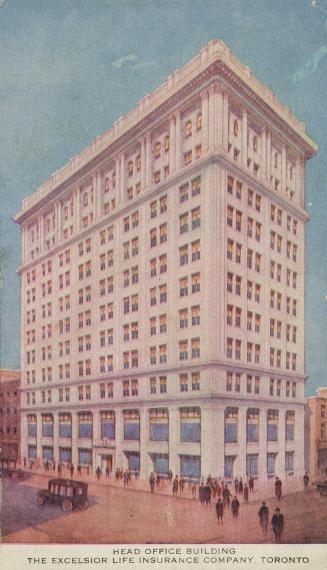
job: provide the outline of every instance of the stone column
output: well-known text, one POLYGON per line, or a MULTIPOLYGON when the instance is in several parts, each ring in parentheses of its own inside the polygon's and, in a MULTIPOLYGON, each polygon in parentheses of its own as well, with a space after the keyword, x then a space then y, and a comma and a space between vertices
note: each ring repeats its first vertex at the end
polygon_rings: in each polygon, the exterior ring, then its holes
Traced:
POLYGON ((37 459, 40 463, 42 460, 42 417, 41 413, 37 413, 36 415, 37 421, 37 434, 36 439, 37 455, 37 459))
MULTIPOLYGON (((285 452, 286 448, 285 435, 285 409, 283 408, 278 410, 278 451, 276 464, 275 469, 276 474, 280 479, 284 479, 285 473, 285 452)), ((304 430, 301 436, 303 442, 303 436, 304 430)))
POLYGON ((123 151, 121 155, 120 166, 120 183, 118 188, 119 194, 119 203, 122 204, 125 200, 125 171, 126 167, 125 160, 125 154, 123 151))
POLYGON ((103 211, 103 205, 104 185, 104 176, 101 170, 98 174, 98 182, 97 201, 97 205, 96 218, 99 219, 102 217, 103 211))
POLYGON ((214 459, 214 463, 213 468, 214 472, 214 476, 224 476, 225 454, 225 418, 224 414, 226 409, 223 406, 219 407, 214 407, 214 438, 215 442, 214 459))
POLYGON ((77 187, 74 191, 74 224, 74 228, 75 232, 78 232, 80 228, 80 187, 77 187))
POLYGON ((120 164, 120 156, 117 156, 115 160, 115 164, 116 182, 116 200, 117 204, 119 202, 120 184, 121 175, 120 164))
POLYGON ((123 452, 124 430, 124 422, 123 424, 124 419, 122 410, 115 410, 115 435, 116 447, 115 464, 114 468, 123 468, 123 452))
POLYGON ((286 162, 287 152, 286 145, 284 142, 282 145, 281 165, 281 189, 282 193, 286 193, 287 178, 286 175, 286 162))
POLYGON ((149 414, 148 409, 145 408, 140 410, 140 477, 145 480, 149 475, 149 459, 148 450, 149 428, 149 414))
POLYGON ((145 185, 147 189, 152 185, 152 155, 151 140, 151 136, 149 132, 146 136, 146 147, 145 152, 146 156, 145 165, 145 185))
POLYGON ((44 248, 44 219, 43 214, 41 214, 39 220, 39 229, 40 227, 39 234, 39 249, 40 253, 42 253, 44 248))
POLYGON ((267 179, 269 186, 271 182, 271 158, 272 160, 271 153, 271 132, 269 128, 267 131, 267 160, 266 164, 267 172, 267 179))
POLYGON ((227 91, 223 89, 223 131, 222 135, 223 139, 223 148, 226 153, 228 152, 229 134, 229 95, 227 91))
POLYGON ((181 121, 181 112, 178 110, 176 113, 176 163, 175 161, 177 171, 181 168, 182 164, 182 142, 181 121))
POLYGON ((248 148, 247 142, 248 126, 248 116, 247 109, 243 107, 242 114, 242 164, 244 168, 247 168, 248 148))
POLYGON ((57 201, 54 205, 54 210, 55 222, 54 227, 55 239, 55 243, 57 244, 59 240, 59 204, 57 201))
POLYGON ((178 452, 178 447, 180 440, 180 415, 178 407, 173 406, 169 408, 169 468, 173 473, 174 476, 180 473, 180 462, 178 452))
POLYGON ((78 415, 75 411, 71 413, 72 423, 72 427, 71 448, 71 455, 72 463, 76 469, 78 462, 78 415))
POLYGON ((170 169, 170 173, 173 173, 175 169, 176 151, 176 119, 175 115, 174 115, 170 117, 170 126, 169 124, 170 132, 170 144, 169 157, 170 169))
POLYGON ((207 406, 203 405, 201 408, 201 475, 206 479, 210 473, 211 476, 217 475, 214 471, 214 460, 215 446, 214 419, 214 411, 212 406, 207 406))
POLYGON ((209 150, 213 150, 214 146, 214 139, 216 119, 215 116, 214 93, 214 86, 212 83, 209 87, 208 94, 209 98, 208 99, 208 127, 209 131, 208 138, 208 146, 209 150))
POLYGON ((143 192, 145 188, 146 184, 146 174, 145 170, 146 156, 146 144, 145 139, 143 136, 140 141, 141 149, 140 155, 141 157, 141 191, 143 192))
POLYGON ((96 173, 92 176, 92 182, 93 202, 93 220, 94 222, 97 218, 97 211, 98 193, 99 179, 99 175, 100 174, 96 173))
POLYGON ((58 412, 53 412, 53 455, 54 459, 56 462, 57 465, 59 461, 59 417, 58 412))
POLYGON ((216 149, 222 149, 223 144, 222 140, 223 110, 223 98, 221 86, 216 82, 214 89, 214 97, 215 119, 215 126, 214 124, 215 138, 214 145, 216 149))
POLYGON ((26 226, 21 226, 21 232, 22 250, 22 261, 23 263, 27 261, 28 256, 27 249, 27 231, 28 231, 26 226))
POLYGON ((100 411, 96 410, 92 412, 93 418, 93 467, 94 473, 98 466, 102 467, 101 466, 101 462, 99 456, 96 452, 96 448, 95 445, 97 445, 101 439, 101 424, 100 411))
POLYGON ((247 443, 246 414, 247 410, 246 406, 240 406, 238 409, 238 454, 235 460, 235 476, 243 478, 243 482, 246 478, 246 465, 247 443))
POLYGON ((261 482, 266 481, 267 477, 267 412, 266 408, 261 408, 259 418, 259 478, 261 482))
POLYGON ((262 178, 265 180, 267 176, 267 128, 265 125, 262 129, 261 142, 261 168, 262 178))

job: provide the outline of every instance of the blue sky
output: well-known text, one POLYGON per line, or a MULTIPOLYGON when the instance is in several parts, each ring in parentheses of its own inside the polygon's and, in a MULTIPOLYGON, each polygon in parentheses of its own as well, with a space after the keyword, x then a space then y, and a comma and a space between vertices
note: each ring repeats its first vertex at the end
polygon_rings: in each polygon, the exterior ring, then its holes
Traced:
POLYGON ((0 233, 2 256, 3 288, 1 292, 1 330, 0 362, 3 367, 19 367, 19 282, 16 272, 20 257, 20 231, 11 219, 20 206, 21 200, 97 136, 108 129, 118 117, 133 108, 139 99, 155 88, 175 69, 182 66, 213 38, 222 38, 237 56, 307 125, 308 132, 320 145, 319 155, 308 163, 307 182, 307 202, 311 217, 307 232, 307 256, 306 363, 308 375, 307 394, 313 394, 318 385, 326 385, 327 353, 326 347, 327 313, 327 187, 327 131, 326 127, 327 59, 327 0, 135 0, 0 0, 0 233))

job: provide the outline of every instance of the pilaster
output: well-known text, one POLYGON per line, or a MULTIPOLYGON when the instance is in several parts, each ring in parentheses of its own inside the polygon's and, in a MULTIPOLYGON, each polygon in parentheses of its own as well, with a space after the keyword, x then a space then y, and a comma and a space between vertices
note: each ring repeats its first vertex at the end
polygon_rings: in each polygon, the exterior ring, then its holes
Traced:
POLYGON ((173 473, 174 476, 180 473, 180 463, 178 453, 178 446, 180 439, 180 420, 179 411, 178 407, 169 407, 169 468, 173 473))
POLYGON ((149 473, 149 466, 148 443, 148 436, 149 432, 148 423, 149 414, 148 409, 142 408, 140 411, 140 477, 144 479, 148 477, 149 473))
MULTIPOLYGON (((276 464, 275 468, 276 470, 276 474, 279 478, 283 479, 285 474, 285 458, 286 444, 285 439, 286 441, 285 432, 285 408, 280 408, 278 411, 278 451, 276 464)), ((304 431, 302 431, 301 437, 303 442, 304 436, 304 431)))
POLYGON ((182 159, 182 142, 181 121, 181 112, 178 110, 176 113, 176 170, 178 170, 181 168, 182 164, 181 165, 182 159))
POLYGON ((247 140, 248 132, 248 116, 247 109, 243 107, 242 114, 242 164, 244 168, 247 168, 248 150, 247 140))
POLYGON ((267 477, 267 408, 260 408, 259 421, 259 477, 260 481, 265 481, 267 477))
POLYGON ((224 88, 223 93, 223 131, 222 135, 223 143, 223 149, 226 153, 228 152, 229 134, 229 95, 228 93, 224 88))
POLYGON ((72 412, 71 416, 72 420, 72 424, 71 451, 71 455, 72 463, 76 469, 78 462, 78 415, 76 412, 72 412))
POLYGON ((202 144, 204 153, 208 150, 209 140, 209 114, 208 95, 208 91, 209 90, 205 89, 201 92, 202 112, 202 144))

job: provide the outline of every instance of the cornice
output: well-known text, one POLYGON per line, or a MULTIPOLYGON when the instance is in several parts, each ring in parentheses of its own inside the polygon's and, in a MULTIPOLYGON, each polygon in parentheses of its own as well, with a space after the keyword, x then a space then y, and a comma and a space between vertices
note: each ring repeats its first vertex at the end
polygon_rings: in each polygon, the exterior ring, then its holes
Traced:
POLYGON ((305 132, 304 125, 297 120, 286 107, 279 102, 272 92, 257 80, 247 67, 241 64, 224 43, 216 40, 212 42, 205 48, 188 64, 168 78, 167 82, 145 98, 138 104, 138 108, 117 121, 111 131, 93 141, 86 150, 72 160, 45 183, 30 198, 31 205, 22 203, 27 208, 17 214, 14 219, 18 224, 23 222, 29 209, 34 205, 40 207, 50 200, 58 193, 73 185, 91 169, 99 167, 102 163, 110 158, 133 138, 140 137, 158 117, 162 118, 184 99, 188 98, 200 86, 209 79, 224 80, 229 87, 236 90, 236 95, 240 92, 245 100, 254 104, 256 109, 260 110, 268 121, 277 127, 309 158, 316 154, 318 147, 305 132), (83 158, 85 162, 79 168, 78 164, 83 158), (58 183, 55 178, 65 178, 58 183), (166 98, 162 101, 157 101, 161 96, 166 98), (91 159, 86 158, 88 153, 91 159))

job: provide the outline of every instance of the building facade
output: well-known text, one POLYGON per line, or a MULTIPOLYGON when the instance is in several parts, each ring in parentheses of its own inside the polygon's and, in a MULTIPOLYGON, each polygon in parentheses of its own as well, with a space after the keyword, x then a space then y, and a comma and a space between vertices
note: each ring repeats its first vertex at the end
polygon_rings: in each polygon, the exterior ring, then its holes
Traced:
POLYGON ((308 452, 308 459, 307 463, 309 472, 312 478, 326 477, 327 473, 327 387, 317 389, 317 396, 308 398, 307 428, 306 432, 308 435, 308 444, 307 448, 308 452))
POLYGON ((0 457, 18 459, 20 455, 20 424, 21 420, 20 415, 20 370, 0 369, 0 457))
POLYGON ((304 474, 304 294, 305 224, 309 217, 305 209, 305 162, 318 151, 303 125, 242 65, 223 42, 215 40, 139 104, 23 202, 15 220, 22 227, 22 263, 21 267, 22 455, 38 461, 49 460, 136 469, 145 477, 150 471, 180 473, 186 476, 213 475, 266 477, 304 474))

